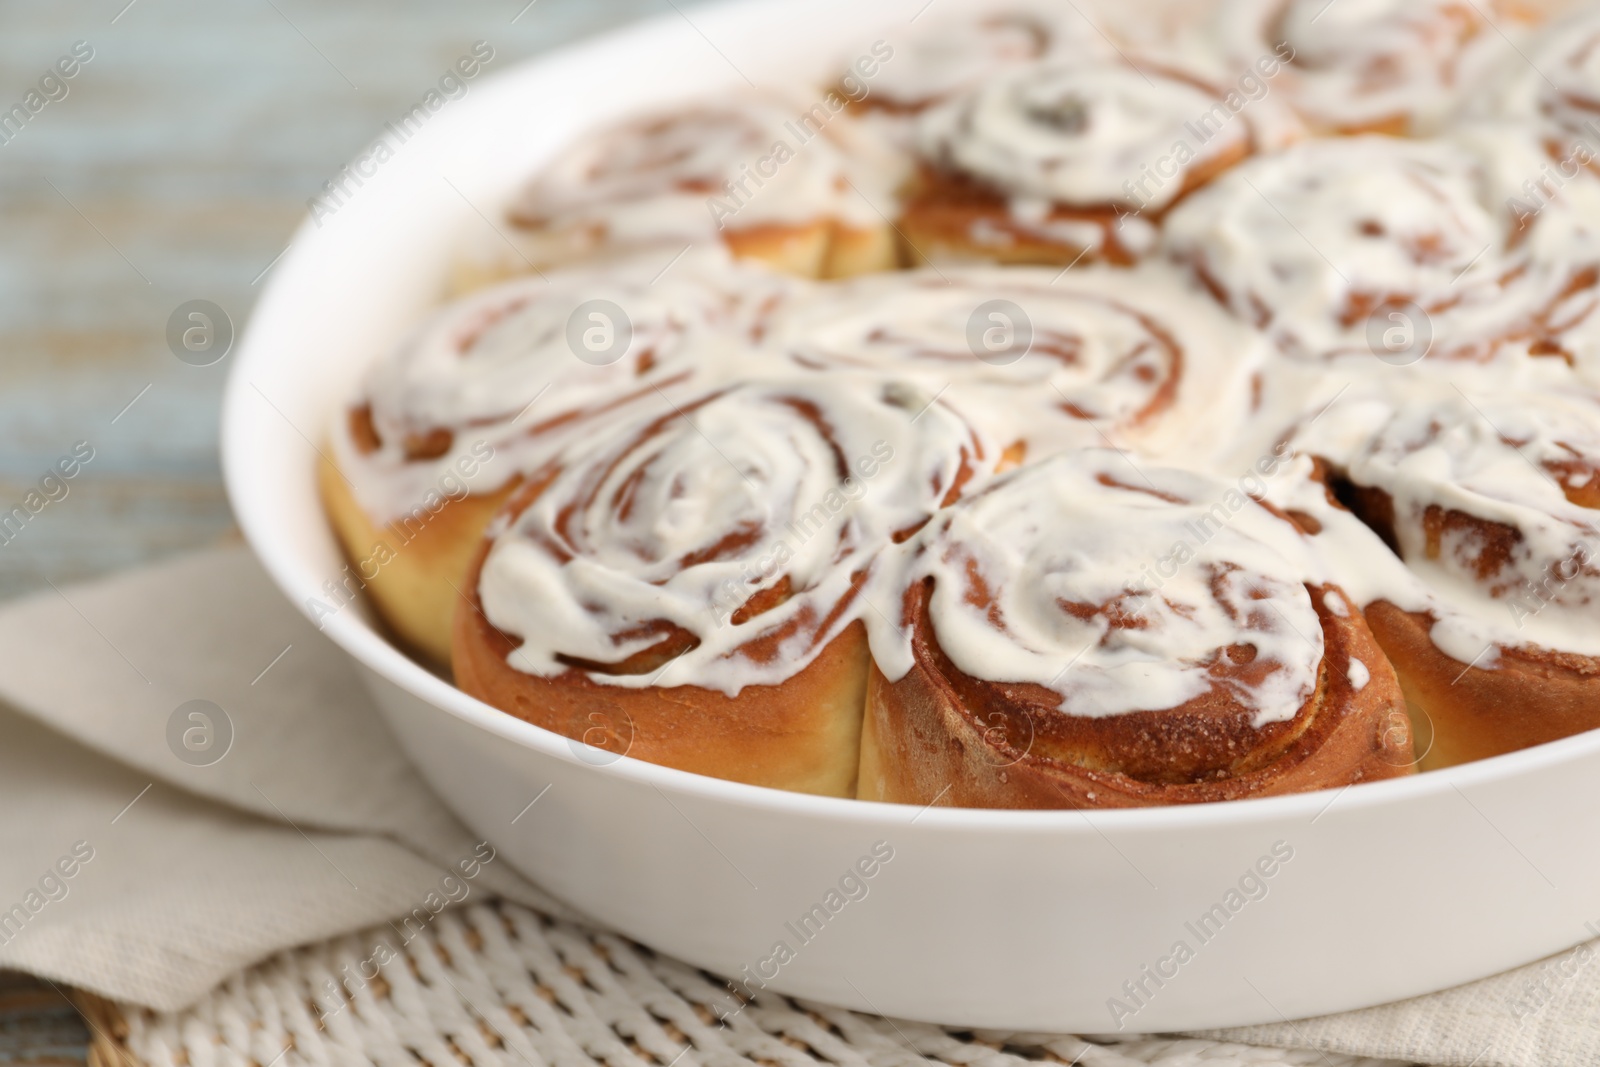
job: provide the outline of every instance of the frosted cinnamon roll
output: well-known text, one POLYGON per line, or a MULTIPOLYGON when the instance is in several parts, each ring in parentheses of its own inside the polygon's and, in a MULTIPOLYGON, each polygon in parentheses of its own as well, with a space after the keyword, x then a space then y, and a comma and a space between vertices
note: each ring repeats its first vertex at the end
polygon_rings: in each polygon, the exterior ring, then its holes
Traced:
MULTIPOLYGON (((1516 218, 1530 255, 1586 305, 1581 314, 1570 306, 1550 315, 1555 351, 1567 350, 1559 335, 1586 318, 1592 307, 1594 282, 1573 284, 1581 270, 1600 265, 1600 14, 1590 6, 1544 29, 1508 67, 1506 75, 1483 80, 1469 117, 1453 126, 1450 136, 1471 141, 1478 153, 1494 162, 1501 199, 1516 218)), ((1576 342, 1593 351, 1592 337, 1576 342)))
POLYGON ((1575 141, 1564 156, 1556 154, 1554 141, 1540 141, 1538 131, 1525 120, 1508 118, 1464 123, 1450 131, 1451 140, 1465 144, 1489 163, 1495 196, 1513 219, 1514 257, 1527 266, 1516 287, 1530 306, 1523 325, 1514 331, 1511 349, 1539 359, 1564 363, 1592 381, 1600 384, 1600 163, 1600 134, 1588 142, 1575 141))
POLYGON ((885 547, 905 538, 989 472, 995 450, 944 403, 912 385, 844 373, 743 384, 661 410, 586 445, 567 449, 510 502, 489 533, 467 579, 471 603, 456 613, 454 670, 463 690, 529 722, 617 753, 711 776, 803 792, 847 796, 854 790, 868 653, 861 617, 871 611, 861 592, 885 547))
POLYGON ((1368 0, 1358 3, 1322 0, 1228 0, 1219 15, 1218 32, 1222 46, 1244 64, 1274 53, 1288 61, 1280 83, 1284 95, 1316 131, 1326 134, 1381 133, 1399 135, 1433 132, 1458 110, 1467 94, 1497 61, 1515 53, 1501 34, 1531 20, 1524 6, 1504 0, 1368 0))
POLYGON ((877 629, 862 748, 860 797, 894 802, 968 807, 1095 808, 1195 803, 1329 788, 1406 773, 1412 763, 1410 731, 1393 673, 1352 601, 1332 579, 1294 523, 1221 479, 1147 464, 1104 449, 1064 455, 1000 478, 939 515, 903 551, 900 632, 877 629))
POLYGON ((1600 53, 1600 13, 1591 5, 1579 5, 1570 14, 1547 25, 1524 44, 1524 60, 1508 64, 1501 74, 1476 85, 1467 112, 1474 117, 1506 118, 1519 123, 1544 146, 1552 160, 1567 159, 1580 144, 1586 149, 1580 165, 1590 167, 1600 148, 1600 53))
POLYGON ((1600 396, 1570 380, 1552 387, 1459 388, 1452 382, 1417 382, 1377 395, 1344 398, 1297 438, 1297 446, 1318 457, 1331 491, 1401 559, 1410 575, 1397 577, 1376 546, 1346 535, 1333 539, 1347 556, 1341 567, 1400 680, 1421 729, 1432 734, 1425 767, 1445 766, 1496 755, 1600 727, 1600 629, 1594 625, 1600 578, 1600 396))
POLYGON ((661 279, 655 262, 615 264, 602 271, 569 271, 511 281, 473 294, 436 312, 367 373, 356 395, 340 412, 320 475, 321 492, 353 570, 330 583, 340 603, 364 587, 397 637, 437 666, 450 661, 450 618, 470 559, 485 526, 525 473, 540 466, 552 447, 666 395, 696 391, 748 369, 749 349, 793 284, 764 270, 736 265, 710 250, 687 256, 661 279))
POLYGON ((935 8, 905 32, 894 34, 873 55, 877 63, 854 62, 837 79, 840 86, 855 102, 857 111, 911 116, 1012 68, 1051 56, 1084 59, 1112 54, 1101 31, 1083 15, 1038 4, 1009 3, 1001 7, 968 5, 967 9, 948 13, 935 8))
POLYGON ((1233 112, 1221 103, 1225 94, 1200 78, 1169 66, 1133 65, 1118 60, 1045 62, 1003 73, 923 115, 916 134, 921 167, 912 183, 901 226, 911 246, 927 258, 984 258, 1010 263, 1066 263, 1097 259, 1126 265, 1148 252, 1155 238, 1154 222, 1177 201, 1253 153, 1257 141, 1250 116, 1233 112), (1213 125, 1197 126, 1219 110, 1222 118, 1213 125))
POLYGON ((1250 415, 1251 375, 1259 367, 1260 337, 1193 292, 1174 272, 1154 262, 1128 270, 1083 267, 1063 276, 1051 268, 945 268, 871 277, 809 291, 774 317, 768 343, 820 373, 839 368, 869 368, 891 376, 912 378, 960 408, 1019 461, 1036 461, 1063 449, 1115 443, 1154 452, 1194 449, 1231 436, 1233 428, 1250 415))
POLYGON ((562 150, 520 193, 508 212, 518 253, 508 254, 503 242, 485 246, 486 259, 462 269, 485 276, 571 262, 630 248, 653 247, 664 251, 662 263, 685 245, 723 245, 735 255, 804 277, 834 277, 894 266, 896 253, 885 215, 895 212, 894 189, 901 177, 896 156, 871 143, 846 112, 847 99, 834 93, 817 102, 755 92, 683 105, 670 111, 625 121, 585 134, 562 150))
POLYGON ((1320 360, 1355 354, 1403 364, 1424 357, 1487 360, 1508 343, 1526 340, 1550 292, 1517 244, 1517 223, 1479 157, 1451 143, 1368 137, 1306 141, 1280 154, 1254 159, 1188 200, 1167 218, 1163 237, 1166 249, 1232 312, 1268 333, 1278 349, 1293 359, 1320 360))

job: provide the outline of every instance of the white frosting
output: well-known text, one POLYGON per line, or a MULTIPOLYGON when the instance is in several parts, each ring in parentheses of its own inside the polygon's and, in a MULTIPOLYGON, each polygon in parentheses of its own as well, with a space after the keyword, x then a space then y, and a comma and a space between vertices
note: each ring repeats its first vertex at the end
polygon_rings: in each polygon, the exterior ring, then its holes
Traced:
POLYGON ((1259 364, 1260 338, 1190 291, 1170 271, 1152 263, 1133 270, 1085 268, 1066 274, 1043 268, 944 269, 864 278, 841 286, 817 287, 789 304, 773 323, 769 341, 812 368, 859 367, 914 379, 937 392, 1004 444, 1023 442, 1030 460, 1070 447, 1133 444, 1154 454, 1192 446, 1246 417, 1246 377, 1259 364), (1014 323, 1015 310, 988 306, 999 299, 1010 303, 1024 318, 1014 323))
POLYGON ((1506 65, 1504 76, 1486 80, 1473 104, 1474 118, 1451 136, 1473 144, 1493 165, 1500 197, 1528 229, 1521 239, 1529 257, 1539 266, 1545 286, 1558 296, 1541 320, 1538 335, 1547 349, 1572 359, 1591 380, 1600 382, 1600 299, 1592 271, 1600 262, 1600 11, 1590 6, 1548 27, 1527 49, 1528 57, 1506 65))
POLYGON ((1488 0, 1291 0, 1228 0, 1217 22, 1221 45, 1246 63, 1287 43, 1294 57, 1283 76, 1283 88, 1294 105, 1311 121, 1323 130, 1352 132, 1397 123, 1410 132, 1432 132, 1458 110, 1465 95, 1495 63, 1514 53, 1501 36, 1501 28, 1517 29, 1506 4, 1488 0))
MULTIPOLYGON (((336 456, 361 505, 377 521, 404 517, 442 489, 449 494, 458 480, 474 493, 488 493, 534 467, 566 432, 588 432, 595 418, 617 418, 616 409, 640 398, 656 399, 658 389, 676 394, 747 371, 750 348, 770 312, 792 294, 800 284, 753 266, 737 264, 715 247, 686 255, 663 276, 655 258, 519 279, 473 294, 437 312, 368 372, 357 404, 367 404, 382 447, 367 454, 352 440, 349 419, 342 414, 332 436, 336 456), (569 338, 569 324, 583 303, 605 299, 622 309, 632 332, 627 349, 580 359, 569 338), (407 455, 406 442, 442 430, 450 435, 446 451, 429 459, 407 455)), ((579 327, 624 330, 622 324, 585 320, 579 327)))
POLYGON ((1581 389, 1462 388, 1440 375, 1415 374, 1406 377, 1403 390, 1369 391, 1342 400, 1296 438, 1297 447, 1333 461, 1355 485, 1383 490, 1393 499, 1395 532, 1401 557, 1428 594, 1426 601, 1388 575, 1363 574, 1351 563, 1351 585, 1368 603, 1379 598, 1434 614, 1433 643, 1462 663, 1490 661, 1496 648, 1530 646, 1600 656, 1600 630, 1593 623, 1600 592, 1600 512, 1571 502, 1563 489, 1583 487, 1600 472, 1600 396, 1581 389), (1512 529, 1506 543, 1450 516, 1452 512, 1512 529))
POLYGON ((849 100, 837 92, 815 99, 754 92, 727 96, 597 130, 568 145, 524 190, 511 209, 512 219, 532 231, 551 231, 615 245, 672 244, 714 238, 722 232, 776 224, 801 225, 828 219, 863 229, 881 224, 880 211, 891 211, 898 177, 893 155, 871 144, 845 109, 849 100))
POLYGON ((1286 355, 1306 360, 1354 354, 1372 359, 1373 313, 1380 342, 1402 352, 1432 331, 1431 357, 1483 358, 1520 331, 1548 293, 1541 280, 1527 274, 1526 257, 1510 248, 1512 216, 1495 197, 1496 185, 1476 156, 1452 144, 1368 136, 1303 142, 1280 154, 1251 160, 1183 203, 1166 221, 1165 241, 1170 254, 1189 265, 1237 315, 1260 325, 1286 355), (1387 302, 1409 302, 1426 314, 1396 319, 1383 308, 1387 302))
MULTIPOLYGON (((1037 683, 1060 694, 1064 713, 1090 717, 1173 708, 1220 688, 1260 724, 1290 720, 1315 690, 1323 657, 1323 634, 1306 585, 1321 580, 1321 571, 1299 531, 1225 482, 1207 475, 1138 463, 1108 449, 1065 454, 1009 475, 943 513, 902 549, 902 587, 932 577, 931 621, 938 644, 956 667, 969 675, 1000 681, 1037 683), (1217 669, 1249 661, 1248 684, 1217 669)), ((892 680, 913 665, 908 640, 881 625, 873 630, 874 657, 892 680)))
POLYGON ((904 32, 889 37, 895 52, 871 83, 871 103, 901 111, 915 111, 980 84, 1001 71, 1049 56, 1082 59, 1110 54, 1113 46, 1086 14, 1039 4, 1009 3, 1002 7, 968 5, 966 10, 947 11, 935 6, 904 32))
POLYGON ((1189 183, 1187 175, 1219 159, 1248 151, 1253 142, 1248 122, 1221 122, 1209 140, 1189 146, 1189 158, 1174 162, 1175 176, 1142 196, 1129 188, 1146 166, 1171 153, 1187 123, 1196 123, 1217 109, 1231 119, 1219 93, 1195 79, 1155 66, 1137 68, 1116 60, 1089 62, 1048 62, 1008 71, 924 114, 917 133, 918 151, 936 166, 971 176, 1021 203, 1015 213, 1026 215, 1029 200, 1078 207, 1161 207, 1173 202, 1189 183))
MULTIPOLYGON (((1590 386, 1600 385, 1600 285, 1595 284, 1600 275, 1591 274, 1578 277, 1570 289, 1555 302, 1543 320, 1545 328, 1540 332, 1549 355, 1569 360, 1590 386)), ((1600 221, 1600 208, 1590 217, 1600 221)))
MULTIPOLYGON (((1554 283, 1566 283, 1575 268, 1600 260, 1600 176, 1579 161, 1554 150, 1551 142, 1542 142, 1524 118, 1465 120, 1442 135, 1442 139, 1468 150, 1479 163, 1487 203, 1512 225, 1511 242, 1515 249, 1547 273, 1555 273, 1554 283)), ((1592 156, 1600 160, 1600 134, 1588 139, 1592 156)))
POLYGON ((659 405, 650 414, 596 441, 574 445, 559 456, 560 476, 496 536, 479 584, 485 615, 495 626, 523 641, 509 661, 518 669, 541 675, 561 673, 572 660, 616 664, 659 643, 662 623, 688 632, 698 644, 658 674, 590 675, 619 686, 696 685, 735 695, 748 685, 777 684, 806 666, 826 643, 866 609, 856 591, 886 545, 928 519, 967 477, 982 478, 995 453, 951 409, 914 384, 843 373, 751 382, 675 407, 659 405), (754 618, 735 620, 749 598, 788 579, 793 596, 754 618))
POLYGON ((1591 5, 1575 11, 1570 18, 1551 25, 1542 37, 1532 63, 1546 74, 1539 89, 1539 106, 1551 134, 1564 133, 1570 138, 1585 138, 1593 145, 1597 137, 1595 119, 1600 116, 1600 12, 1591 5))
POLYGON ((1370 671, 1363 662, 1358 659, 1352 659, 1348 667, 1347 676, 1354 691, 1359 692, 1365 688, 1371 677, 1370 671))
POLYGON ((1565 156, 1575 142, 1587 142, 1592 150, 1600 150, 1600 10, 1591 5, 1580 5, 1572 14, 1545 27, 1522 47, 1525 57, 1507 61, 1499 77, 1488 79, 1476 88, 1468 110, 1477 114, 1514 119, 1526 125, 1537 140, 1551 147, 1557 156, 1565 156))

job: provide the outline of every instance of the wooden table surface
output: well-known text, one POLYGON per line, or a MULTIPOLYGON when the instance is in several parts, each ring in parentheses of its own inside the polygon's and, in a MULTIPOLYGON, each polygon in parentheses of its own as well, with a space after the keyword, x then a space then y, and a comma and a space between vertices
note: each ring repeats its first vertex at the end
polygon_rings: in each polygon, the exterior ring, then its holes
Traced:
POLYGON ((480 38, 496 49, 490 73, 554 46, 636 17, 674 12, 668 0, 236 0, 0 0, 0 114, 10 110, 80 40, 94 51, 59 100, 50 101, 0 149, 0 511, 8 512, 77 441, 89 441, 96 456, 62 500, 50 504, 0 551, 0 599, 215 542, 232 528, 217 461, 218 404, 229 361, 198 369, 174 358, 165 339, 167 318, 185 300, 211 299, 241 327, 259 290, 259 277, 279 253, 319 187, 480 38))
MULTIPOLYGON (((266 268, 274 261, 318 188, 479 39, 496 49, 490 73, 555 46, 634 18, 674 12, 669 0, 290 0, 0 0, 0 115, 10 110, 80 40, 93 56, 0 150, 0 514, 9 512, 78 441, 89 441, 96 455, 67 491, 0 547, 0 598, 8 598, 211 544, 233 530, 217 459, 218 407, 229 360, 202 369, 180 362, 168 348, 165 327, 175 307, 194 298, 214 301, 242 328, 266 268)), ((0 1064, 83 1062, 88 1034, 55 990, 0 973, 0 1064)))

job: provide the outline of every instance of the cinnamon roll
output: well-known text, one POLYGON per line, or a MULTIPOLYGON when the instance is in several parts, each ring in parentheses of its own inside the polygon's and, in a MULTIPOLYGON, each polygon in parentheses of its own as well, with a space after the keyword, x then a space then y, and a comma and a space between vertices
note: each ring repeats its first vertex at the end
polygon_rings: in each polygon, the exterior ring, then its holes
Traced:
POLYGON ((1150 263, 1128 270, 1089 267, 1063 275, 1047 268, 945 268, 858 279, 844 285, 818 288, 790 302, 773 319, 768 343, 822 374, 836 368, 858 368, 915 380, 931 391, 943 393, 1019 461, 1035 461, 1067 448, 1116 444, 1155 453, 1204 450, 1213 440, 1225 440, 1250 413, 1251 377, 1259 368, 1262 345, 1254 331, 1233 320, 1161 264, 1150 263))
POLYGON ((435 313, 367 373, 358 393, 340 412, 320 475, 321 494, 356 574, 333 581, 341 601, 363 587, 398 638, 437 666, 450 661, 450 619, 472 554, 488 521, 527 472, 538 468, 551 448, 661 396, 701 388, 739 371, 765 319, 793 288, 787 280, 759 269, 737 266, 715 250, 689 255, 658 280, 656 263, 622 263, 600 271, 552 272, 547 279, 521 278, 469 296, 435 313))
POLYGON ((847 796, 854 790, 868 653, 862 618, 872 612, 862 593, 886 547, 913 534, 930 516, 986 477, 996 460, 995 449, 942 401, 910 384, 844 373, 745 383, 658 410, 591 442, 566 450, 510 502, 491 528, 466 581, 471 603, 456 613, 454 666, 457 683, 468 693, 542 727, 619 753, 711 776, 810 793, 847 796))
POLYGON ((1463 390, 1453 382, 1409 380, 1404 388, 1342 399, 1297 438, 1297 446, 1318 457, 1330 489, 1388 548, 1340 532, 1330 548, 1346 554, 1340 569, 1352 577, 1352 590, 1399 678, 1421 729, 1432 734, 1425 767, 1445 766, 1496 755, 1600 727, 1600 630, 1593 626, 1600 590, 1600 394, 1559 377, 1545 385, 1486 383, 1463 390))
POLYGON ((1287 62, 1280 84, 1284 96, 1317 132, 1331 135, 1371 133, 1398 135, 1433 133, 1457 112, 1468 93, 1497 62, 1516 53, 1502 35, 1532 20, 1528 6, 1503 0, 1373 0, 1356 4, 1311 0, 1227 0, 1216 24, 1223 47, 1242 64, 1275 54, 1287 62))
POLYGON ((1155 240, 1154 223, 1184 196, 1251 155, 1257 144, 1252 117, 1224 104, 1226 94, 1195 75, 1172 67, 1111 60, 1045 62, 1005 72, 927 112, 920 120, 916 139, 921 168, 911 185, 901 227, 911 247, 924 257, 980 258, 1009 263, 1070 263, 1099 259, 1126 266, 1150 250, 1155 240))
POLYGON ((588 133, 567 146, 520 192, 509 212, 516 252, 508 255, 503 242, 488 246, 462 266, 460 285, 478 284, 482 279, 644 247, 663 250, 662 262, 687 245, 723 245, 734 254, 803 277, 836 277, 893 267, 897 254, 885 215, 895 211, 894 189, 899 180, 897 157, 872 143, 845 112, 848 99, 834 92, 814 102, 755 92, 686 105, 672 111, 625 121, 588 133))
POLYGON ((856 111, 909 117, 1012 68, 1049 57, 1084 59, 1112 54, 1103 32, 1083 14, 1060 11, 1041 4, 1009 3, 1001 7, 983 6, 949 13, 935 9, 910 30, 886 42, 888 55, 872 68, 858 62, 841 73, 837 83, 853 99, 856 111))
POLYGON ((1142 463, 1102 450, 1070 453, 1001 477, 938 516, 901 550, 902 630, 877 629, 862 748, 860 797, 897 802, 971 807, 1098 808, 1205 802, 1319 789, 1407 773, 1412 763, 1410 731, 1395 676, 1358 611, 1293 522, 1221 479, 1142 463))
POLYGON ((1468 110, 1472 115, 1511 119, 1526 127, 1556 162, 1569 158, 1580 144, 1586 149, 1580 165, 1590 169, 1600 151, 1600 53, 1600 13, 1590 5, 1580 5, 1573 13, 1546 26, 1525 46, 1526 61, 1508 65, 1504 73, 1478 86, 1468 110))
POLYGON ((1530 260, 1543 272, 1556 296, 1542 318, 1532 344, 1535 355, 1555 356, 1593 371, 1600 366, 1600 127, 1600 13, 1590 7, 1550 25, 1527 48, 1527 57, 1509 65, 1505 76, 1484 80, 1469 118, 1451 131, 1454 138, 1471 139, 1480 155, 1495 161, 1500 197, 1515 217, 1530 260))
POLYGON ((1167 218, 1163 238, 1166 250, 1236 315, 1266 332, 1281 352, 1294 359, 1316 361, 1354 354, 1402 364, 1423 357, 1486 360, 1508 345, 1525 342, 1535 333, 1540 313, 1554 295, 1546 276, 1532 269, 1526 249, 1518 246, 1517 222, 1480 157, 1453 143, 1371 136, 1303 142, 1277 155, 1252 160, 1185 202, 1167 218))

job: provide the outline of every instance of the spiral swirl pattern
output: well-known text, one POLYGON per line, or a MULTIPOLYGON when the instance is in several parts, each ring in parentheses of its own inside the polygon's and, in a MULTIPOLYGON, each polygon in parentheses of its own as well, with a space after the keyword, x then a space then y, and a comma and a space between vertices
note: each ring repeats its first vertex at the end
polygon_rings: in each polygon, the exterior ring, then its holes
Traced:
POLYGON ((1529 69, 1518 71, 1509 86, 1502 81, 1493 85, 1493 104, 1498 113, 1529 120, 1555 159, 1565 159, 1577 143, 1587 144, 1591 157, 1600 149, 1600 84, 1600 11, 1585 7, 1548 28, 1537 41, 1529 59, 1529 69))
POLYGON ((725 379, 727 363, 740 361, 774 310, 793 295, 793 285, 777 275, 736 264, 718 250, 687 255, 668 277, 656 279, 660 266, 652 260, 520 279, 476 293, 435 313, 367 373, 360 395, 334 437, 335 450, 362 503, 374 518, 387 519, 407 512, 465 457, 493 456, 472 479, 473 492, 490 492, 537 465, 551 445, 596 419, 658 395, 725 379))
POLYGON ((1010 5, 1000 8, 942 16, 936 13, 914 31, 875 78, 864 102, 868 107, 903 113, 919 111, 979 84, 1001 71, 1050 56, 1084 59, 1109 54, 1105 39, 1087 18, 1074 12, 1064 13, 1040 5, 1010 5))
MULTIPOLYGON (((1067 454, 1001 478, 938 517, 903 552, 901 588, 932 580, 930 615, 938 645, 958 669, 973 677, 1040 685, 1059 694, 1062 713, 1091 718, 1176 708, 1214 693, 1249 713, 1256 725, 1291 720, 1315 691, 1322 657, 1322 632, 1307 587, 1320 573, 1297 529, 1228 483, 1202 475, 1132 463, 1120 453, 1100 450, 1067 454)), ((912 668, 911 645, 900 635, 880 628, 874 635, 874 655, 891 680, 912 668)))
POLYGON ((809 110, 812 101, 791 100, 778 95, 752 92, 623 123, 588 134, 570 145, 526 187, 511 209, 512 221, 525 228, 586 231, 595 239, 617 244, 660 243, 715 235, 725 225, 743 229, 766 224, 807 224, 823 218, 862 228, 881 223, 871 204, 892 202, 893 163, 851 127, 849 116, 809 110), (719 219, 707 204, 715 197, 738 209, 737 214, 719 219))
POLYGON ((1221 126, 1211 138, 1191 148, 1172 179, 1142 195, 1128 188, 1146 165, 1170 152, 1185 123, 1204 117, 1219 105, 1219 94, 1199 78, 1176 71, 1112 61, 1042 63, 1007 72, 925 114, 918 131, 918 150, 935 167, 969 177, 1019 202, 1089 207, 1116 205, 1161 209, 1221 168, 1251 152, 1254 138, 1247 120, 1221 126))
POLYGON ((1491 200, 1493 187, 1479 158, 1453 144, 1372 137, 1308 141, 1275 156, 1252 160, 1180 206, 1167 220, 1165 238, 1168 253, 1192 268, 1206 287, 1236 314, 1266 331, 1284 354, 1306 361, 1375 352, 1372 329, 1388 330, 1391 310, 1406 304, 1416 308, 1397 327, 1431 334, 1417 344, 1416 356, 1487 359, 1508 339, 1525 334, 1545 292, 1514 247, 1511 214, 1491 200))
POLYGON ((912 377, 934 391, 945 389, 950 401, 1004 444, 1019 443, 1027 460, 1046 456, 1064 448, 1102 445, 1106 440, 1151 442, 1175 431, 1204 428, 1196 382, 1204 382, 1204 403, 1216 415, 1244 416, 1228 399, 1246 396, 1241 380, 1259 343, 1252 333, 1189 292, 1179 279, 1155 267, 1133 272, 1085 269, 1065 275, 1044 268, 946 270, 866 279, 798 298, 774 319, 769 342, 810 368, 868 368, 887 375, 912 377))
POLYGON ((828 641, 865 610, 859 591, 885 547, 907 536, 993 464, 994 451, 955 413, 915 385, 841 375, 739 384, 679 407, 671 405, 590 447, 570 449, 555 462, 549 484, 529 503, 516 503, 497 530, 479 582, 484 612, 496 628, 523 641, 511 665, 547 677, 578 666, 623 686, 650 686, 662 665, 671 670, 666 686, 691 684, 735 695, 749 684, 778 684, 804 668, 828 641))
POLYGON ((1533 386, 1487 392, 1440 381, 1412 381, 1403 402, 1374 392, 1344 399, 1297 438, 1297 448, 1326 459, 1346 486, 1345 499, 1387 540, 1427 592, 1421 597, 1402 588, 1371 589, 1370 598, 1381 596, 1434 615, 1433 644, 1460 662, 1493 666, 1492 648, 1532 646, 1600 656, 1600 639, 1592 625, 1600 597, 1600 396, 1585 389, 1552 390, 1533 386))
POLYGON ((1291 103, 1320 131, 1330 133, 1384 132, 1394 134, 1431 132, 1454 113, 1464 92, 1507 49, 1495 25, 1515 15, 1511 4, 1465 0, 1373 0, 1330 4, 1323 0, 1235 0, 1223 9, 1219 28, 1229 50, 1246 62, 1286 44, 1293 56, 1282 78, 1291 103))

